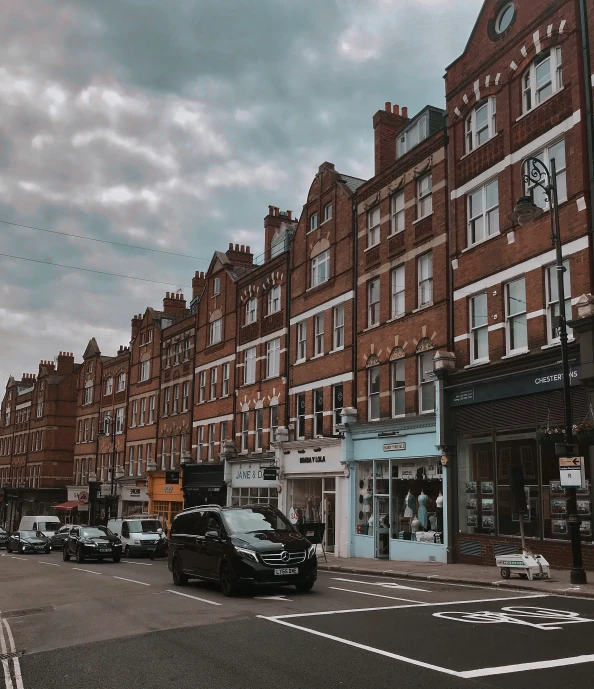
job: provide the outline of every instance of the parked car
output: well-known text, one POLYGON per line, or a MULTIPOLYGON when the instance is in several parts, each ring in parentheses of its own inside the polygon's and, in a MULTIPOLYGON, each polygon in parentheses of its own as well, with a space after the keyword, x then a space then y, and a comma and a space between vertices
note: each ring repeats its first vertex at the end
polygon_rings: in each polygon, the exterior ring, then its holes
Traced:
POLYGON ((61 551, 64 542, 74 525, 69 524, 61 527, 57 530, 55 532, 50 538, 53 549, 60 549, 61 551))
POLYGON ((43 515, 45 516, 25 516, 20 519, 19 530, 31 530, 43 532, 45 536, 51 537, 62 525, 59 518, 55 516, 43 515))
POLYGON ((62 546, 63 557, 64 561, 69 561, 71 557, 75 557, 77 562, 81 563, 88 559, 95 559, 102 560, 106 558, 111 559, 115 562, 120 562, 122 551, 122 544, 119 538, 110 531, 92 527, 74 526, 70 531, 62 546))
POLYGON ((4 528, 0 526, 0 548, 5 547, 7 547, 9 538, 9 534, 8 533, 4 528))
POLYGON ((278 509, 269 505, 254 505, 235 507, 219 507, 212 504, 184 510, 175 517, 171 530, 168 564, 175 585, 180 586, 187 584, 190 577, 219 582, 225 596, 232 596, 242 587, 248 585, 294 585, 300 593, 310 591, 317 577, 316 547, 301 535, 278 509))
POLYGON ((113 532, 120 537, 123 547, 123 553, 125 557, 140 555, 150 555, 156 546, 160 538, 159 529, 162 529, 162 525, 157 517, 149 516, 137 516, 123 519, 109 520, 107 527, 113 532))
POLYGON ((28 530, 19 530, 11 534, 8 541, 7 549, 10 554, 14 551, 21 553, 32 552, 41 552, 50 553, 51 549, 51 543, 49 538, 40 531, 28 530))

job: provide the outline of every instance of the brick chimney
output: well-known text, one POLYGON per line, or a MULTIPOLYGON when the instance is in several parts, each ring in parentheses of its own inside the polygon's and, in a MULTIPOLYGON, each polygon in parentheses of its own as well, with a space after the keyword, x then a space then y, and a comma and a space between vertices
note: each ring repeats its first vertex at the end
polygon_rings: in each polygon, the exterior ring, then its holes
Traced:
POLYGON ((202 291, 205 285, 206 281, 205 273, 196 271, 193 279, 192 280, 192 299, 196 298, 202 291))
POLYGON ((57 373, 60 375, 68 375, 72 373, 74 369, 74 357, 73 353, 69 352, 60 352, 57 358, 57 373))
POLYGON ((142 314, 134 316, 131 320, 131 341, 134 340, 140 328, 142 321, 142 314))
POLYGON ((384 110, 380 110, 373 116, 375 159, 375 175, 379 174, 396 160, 396 135, 409 121, 407 108, 403 107, 401 114, 399 105, 392 106, 391 102, 386 102, 384 110))
POLYGON ((231 261, 232 264, 244 264, 253 265, 253 254, 252 254, 249 246, 230 243, 229 248, 226 253, 227 258, 231 261))
POLYGON ((184 314, 186 307, 186 301, 183 294, 171 293, 167 292, 165 297, 163 300, 163 311, 167 314, 184 314))
POLYGON ((270 260, 272 252, 271 251, 271 245, 275 234, 282 224, 296 225, 296 222, 293 218, 292 210, 287 210, 284 212, 280 211, 278 207, 270 206, 268 208, 268 215, 264 218, 265 240, 265 261, 270 260))

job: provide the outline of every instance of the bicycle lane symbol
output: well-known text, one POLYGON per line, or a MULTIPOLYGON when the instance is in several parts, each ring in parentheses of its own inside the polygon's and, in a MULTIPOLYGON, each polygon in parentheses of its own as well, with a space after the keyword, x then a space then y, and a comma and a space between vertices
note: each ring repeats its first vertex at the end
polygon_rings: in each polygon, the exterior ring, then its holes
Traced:
POLYGON ((445 612, 432 613, 434 617, 472 624, 511 624, 522 625, 546 631, 562 630, 564 625, 580 623, 594 622, 593 619, 580 617, 580 613, 574 612, 532 607, 520 607, 510 606, 501 609, 501 611, 445 612))

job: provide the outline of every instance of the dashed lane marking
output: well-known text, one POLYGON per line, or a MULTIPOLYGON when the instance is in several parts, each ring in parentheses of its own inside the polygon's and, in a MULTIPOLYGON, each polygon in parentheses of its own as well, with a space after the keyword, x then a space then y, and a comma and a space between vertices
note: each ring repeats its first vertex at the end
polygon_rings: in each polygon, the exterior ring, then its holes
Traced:
POLYGON ((90 573, 98 575, 102 575, 104 573, 91 570, 74 567, 72 567, 72 570, 80 571, 88 573, 90 573))
POLYGON ((217 602, 195 596, 188 594, 173 590, 166 590, 167 592, 181 596, 189 598, 202 602, 217 606, 222 606, 222 603, 217 602))
POLYGON ((122 563, 138 565, 143 566, 153 566, 153 563, 136 562, 127 560, 121 560, 122 563))
POLYGON ((113 576, 113 578, 120 580, 126 581, 131 583, 135 583, 141 585, 147 586, 151 586, 151 584, 139 581, 126 578, 117 576, 113 576))
POLYGON ((40 564, 42 564, 57 567, 61 567, 61 565, 60 564, 52 563, 45 561, 39 561, 40 564))

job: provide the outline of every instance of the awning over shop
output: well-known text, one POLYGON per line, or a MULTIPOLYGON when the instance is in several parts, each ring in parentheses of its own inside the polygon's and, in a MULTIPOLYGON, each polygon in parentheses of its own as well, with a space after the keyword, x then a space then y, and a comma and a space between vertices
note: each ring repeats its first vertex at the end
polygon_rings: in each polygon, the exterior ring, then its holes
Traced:
POLYGON ((54 510, 66 511, 70 511, 84 504, 86 504, 78 501, 68 501, 55 506, 54 505, 54 510))

